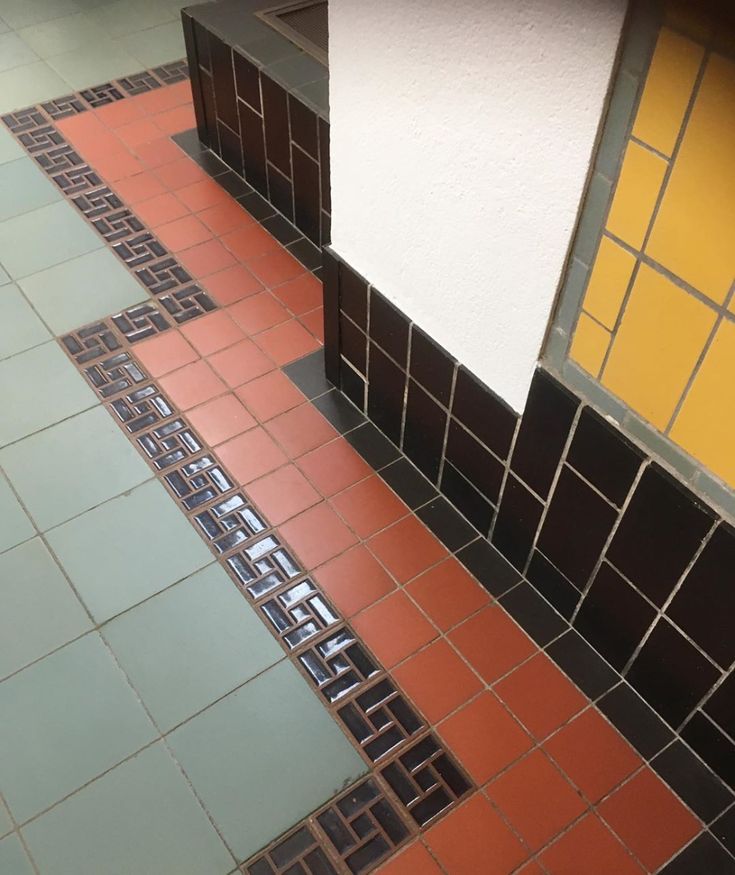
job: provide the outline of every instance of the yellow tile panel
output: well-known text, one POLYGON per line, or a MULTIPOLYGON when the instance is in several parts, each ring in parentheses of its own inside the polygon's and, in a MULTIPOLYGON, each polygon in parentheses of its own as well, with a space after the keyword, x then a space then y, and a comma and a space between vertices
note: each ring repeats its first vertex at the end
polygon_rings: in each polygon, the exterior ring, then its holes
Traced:
POLYGON ((735 323, 723 321, 718 330, 690 389, 670 433, 672 439, 709 468, 729 485, 735 488, 735 323))
POLYGON ((669 157, 674 148, 704 53, 702 46, 666 28, 662 28, 659 34, 633 128, 633 135, 669 157))
POLYGON ((665 429, 685 388, 715 321, 715 314, 704 304, 646 265, 641 265, 602 376, 601 383, 661 431, 665 429))
POLYGON ((664 175, 668 165, 666 161, 640 145, 630 142, 627 147, 620 174, 607 222, 607 229, 613 234, 636 249, 640 249, 654 209, 664 175))
POLYGON ((735 62, 714 54, 708 62, 697 98, 647 246, 647 253, 675 274, 718 303, 722 303, 735 277, 735 62))
POLYGON ((581 312, 579 318, 570 349, 569 355, 572 360, 594 377, 598 377, 610 340, 610 333, 591 318, 586 313, 581 312))
POLYGON ((603 236, 594 264, 584 299, 583 308, 611 331, 614 327, 636 260, 632 254, 607 237, 603 236))

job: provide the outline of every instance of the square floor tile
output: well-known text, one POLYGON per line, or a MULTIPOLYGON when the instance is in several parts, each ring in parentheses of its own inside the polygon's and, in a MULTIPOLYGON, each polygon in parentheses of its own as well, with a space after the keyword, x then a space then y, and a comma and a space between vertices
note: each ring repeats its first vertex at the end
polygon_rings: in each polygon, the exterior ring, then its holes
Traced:
POLYGON ((0 527, 0 553, 34 536, 35 528, 16 497, 6 479, 0 475, 0 519, 3 523, 0 527))
POLYGON ((408 513, 408 508, 384 482, 379 476, 374 475, 332 498, 332 503, 342 517, 361 539, 365 539, 402 518, 408 513))
POLYGON ((23 832, 41 871, 59 875, 98 875, 105 873, 160 875, 224 875, 233 868, 233 861, 164 745, 159 742, 97 780, 27 827, 23 832))
POLYGON ((215 399, 189 411, 189 418, 193 426, 204 439, 213 447, 240 434, 256 425, 256 421, 234 394, 228 394, 215 399))
POLYGON ((326 503, 323 502, 292 519, 281 527, 282 536, 291 546, 307 570, 311 570, 342 552, 356 542, 355 536, 341 521, 334 512, 326 503))
POLYGON ((51 267, 20 280, 19 285, 38 313, 54 332, 59 335, 78 327, 147 300, 148 296, 143 288, 121 264, 113 253, 105 249, 100 249, 51 267))
POLYGON ((163 24, 144 30, 135 32, 120 38, 119 42, 121 46, 138 60, 143 68, 153 67, 185 57, 186 53, 181 22, 177 20, 163 24))
POLYGON ((19 31, 19 35, 27 45, 43 58, 48 58, 55 55, 75 50, 84 51, 88 45, 105 39, 105 33, 82 12, 79 12, 26 27, 19 31))
POLYGON ((353 619, 354 627, 384 666, 390 668, 416 651, 437 637, 437 631, 404 593, 399 591, 368 608, 353 619))
POLYGON ((0 837, 4 836, 12 830, 13 826, 10 816, 1 799, 0 802, 0 837))
POLYGON ((45 531, 85 511, 138 485, 151 477, 151 471, 132 444, 121 431, 106 408, 98 406, 3 449, 0 453, 0 463, 41 531, 45 531))
POLYGON ((137 71, 141 67, 140 62, 120 45, 110 40, 103 40, 98 43, 86 46, 83 52, 75 50, 56 55, 48 59, 48 64, 76 90, 80 90, 92 83, 98 83, 121 77, 137 71))
MULTIPOLYGON (((341 437, 300 457, 297 464, 315 486, 326 496, 331 496, 370 476, 374 471, 353 448, 341 437)), ((283 376, 282 372, 274 372, 283 376)), ((294 389, 298 398, 299 393, 294 389)))
POLYGON ((4 285, 0 281, 0 359, 8 357, 31 348, 49 340, 52 336, 17 287, 13 284, 4 285))
POLYGON ((0 684, 0 709, 5 716, 0 726, 0 779, 7 802, 17 821, 22 822, 62 798, 155 738, 155 729, 99 635, 91 632, 0 684))
POLYGON ((0 841, 0 872, 7 873, 7 875, 34 875, 34 870, 17 835, 11 835, 0 841))
POLYGON ((170 4, 159 2, 152 3, 145 0, 116 0, 116 2, 108 3, 89 12, 90 19, 94 21, 113 39, 154 27, 166 22, 178 19, 177 13, 170 4))
POLYGON ((624 847, 600 821, 597 817, 591 814, 584 817, 548 849, 542 854, 541 859, 547 871, 553 875, 564 875, 571 872, 593 872, 597 875, 642 875, 643 870, 624 847))
MULTIPOLYGON (((32 159, 24 157, 0 165, 0 222, 13 217, 61 200, 61 194, 57 188, 37 166, 32 159)), ((2 46, 0 46, 0 57, 2 54, 2 46)))
MULTIPOLYGON (((0 165, 17 159, 25 157, 26 154, 24 150, 6 128, 3 124, 0 128, 0 165)), ((3 27, 0 23, 0 33, 3 27)))
POLYGON ((0 362, 0 409, 5 410, 0 420, 0 447, 10 443, 93 406, 97 403, 96 397, 56 343, 50 342, 0 362))
MULTIPOLYGON (((68 82, 44 61, 35 61, 0 73, 0 113, 10 112, 69 93, 71 89, 68 82)), ((27 8, 31 4, 25 4, 27 8)))
POLYGON ((533 654, 537 649, 533 642, 508 616, 505 611, 495 605, 482 610, 454 629, 448 637, 474 668, 489 685, 533 654))
POLYGON ((326 709, 292 665, 284 660, 168 736, 169 743, 200 798, 238 858, 245 859, 366 772, 366 766, 326 709))
POLYGON ((13 29, 17 30, 30 25, 55 18, 78 11, 79 8, 74 0, 35 0, 31 4, 25 0, 0 0, 0 17, 13 29))
POLYGON ((447 556, 447 551, 434 535, 415 517, 409 516, 374 536, 369 543, 370 548, 400 583, 405 583, 421 572, 426 570, 447 556))
MULTIPOLYGON (((104 244, 98 236, 70 205, 64 202, 58 202, 0 223, 0 261, 11 276, 15 278, 24 277, 80 255, 102 248, 104 244)), ((3 86, 0 82, 0 94, 3 86)))
POLYGON ((126 673, 161 729, 165 732, 284 657, 282 649, 268 631, 262 621, 219 565, 213 564, 180 583, 112 621, 104 627, 104 634, 126 673))
POLYGON ((21 65, 28 64, 39 60, 38 55, 21 39, 19 35, 11 31, 0 35, 0 71, 8 70, 21 65))
POLYGON ((292 464, 288 464, 248 485, 248 493, 255 504, 273 525, 279 525, 299 513, 321 501, 321 497, 296 467, 292 464))
POLYGON ((406 589, 441 630, 445 632, 489 603, 490 599, 488 594, 453 556, 413 580, 406 589))
POLYGON ((113 499, 49 532, 48 541, 92 614, 100 623, 210 563, 212 555, 162 485, 150 480, 126 495, 113 499))
POLYGON ((91 620, 64 577, 62 572, 41 540, 36 538, 0 555, 0 639, 3 643, 0 653, 0 677, 5 677, 89 630, 92 625, 91 620))

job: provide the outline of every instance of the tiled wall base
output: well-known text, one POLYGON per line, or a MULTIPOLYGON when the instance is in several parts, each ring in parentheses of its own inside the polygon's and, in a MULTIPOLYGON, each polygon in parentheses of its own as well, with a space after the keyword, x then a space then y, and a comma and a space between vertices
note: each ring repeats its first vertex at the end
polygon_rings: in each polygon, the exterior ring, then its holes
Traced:
POLYGON ((735 691, 731 669, 735 656, 735 640, 730 629, 735 602, 728 569, 735 566, 735 530, 544 369, 537 369, 522 419, 343 262, 328 253, 325 267, 326 355, 330 376, 453 504, 692 747, 731 786, 735 786, 735 691))

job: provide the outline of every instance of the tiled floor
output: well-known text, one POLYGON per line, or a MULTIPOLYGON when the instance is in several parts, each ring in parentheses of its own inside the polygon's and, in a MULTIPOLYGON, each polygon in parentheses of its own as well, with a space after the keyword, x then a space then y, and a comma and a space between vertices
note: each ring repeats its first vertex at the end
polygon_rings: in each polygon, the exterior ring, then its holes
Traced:
MULTIPOLYGON (((187 83, 178 83, 60 119, 56 127, 198 284, 216 309, 178 324, 161 309, 144 316, 136 305, 151 304, 144 269, 106 225, 93 226, 94 212, 62 195, 4 129, 0 129, 0 708, 0 874, 230 873, 371 770, 383 793, 380 802, 341 801, 319 814, 320 827, 338 817, 352 871, 366 871, 400 847, 380 870, 385 875, 545 873, 553 875, 702 872, 685 857, 701 851, 702 821, 660 780, 589 699, 542 651, 554 634, 528 636, 491 594, 509 572, 498 564, 481 585, 418 518, 442 520, 443 507, 404 461, 380 478, 371 465, 396 459, 395 452, 330 394, 313 361, 320 347, 320 283, 230 195, 250 197, 246 186, 224 173, 216 182, 169 138, 193 124, 187 83), (326 699, 327 678, 379 671, 378 661, 408 697, 391 692, 383 705, 352 699, 350 716, 326 699), (411 771, 407 759, 374 766, 371 743, 414 753, 431 728, 438 758, 411 771), (84 352, 58 339, 102 318, 123 356, 107 365, 93 330, 84 352), (319 643, 350 631, 341 614, 373 655, 355 643, 315 667, 319 643), (323 590, 290 588, 288 561, 272 544, 286 547, 323 590), (421 793, 447 793, 439 815, 422 817, 414 803, 421 793), (278 602, 248 594, 246 571, 265 589, 282 571, 278 602), (399 767, 414 783, 416 797, 400 799, 399 767), (230 502, 245 494, 258 511, 225 508, 222 493, 230 502), (351 721, 361 720, 372 741, 359 744, 351 721), (263 528, 257 512, 278 529, 236 541, 263 528), (199 467, 173 466, 191 452, 199 467), (138 384, 151 391, 134 400, 130 390, 138 384), (405 501, 385 483, 401 481, 405 501), (168 318, 169 328, 158 333, 155 318, 168 318)), ((138 68, 163 60, 176 9, 173 5, 0 0, 0 15, 68 84, 44 94, 0 91, 13 108, 105 79, 102 50, 83 49, 76 35, 98 44, 100 28, 111 42, 109 61, 135 48, 138 68)), ((244 870, 253 874, 349 871, 318 866, 319 847, 296 841, 319 827, 310 819, 294 840, 244 870)), ((476 557, 483 547, 462 527, 452 530, 464 557, 476 557)), ((710 846, 711 875, 729 871, 710 846)), ((40 64, 11 43, 19 66, 40 64)))

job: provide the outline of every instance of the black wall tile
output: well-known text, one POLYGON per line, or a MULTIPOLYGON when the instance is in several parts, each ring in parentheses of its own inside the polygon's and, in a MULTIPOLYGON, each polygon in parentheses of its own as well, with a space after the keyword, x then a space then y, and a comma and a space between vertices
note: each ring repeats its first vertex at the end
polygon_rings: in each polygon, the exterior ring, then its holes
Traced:
POLYGON ((234 130, 238 128, 238 121, 234 77, 231 48, 220 40, 210 34, 210 44, 212 67, 212 73, 215 95, 215 99, 218 119, 234 130))
POLYGON ((319 396, 313 401, 314 405, 328 421, 340 434, 344 434, 366 422, 365 416, 336 389, 331 390, 319 396))
POLYGON ((688 846, 660 871, 661 875, 706 875, 735 875, 735 861, 719 844, 709 832, 703 832, 688 846))
POLYGON ((329 380, 336 385, 340 384, 341 363, 340 356, 340 280, 341 264, 329 250, 324 249, 322 253, 323 269, 324 331, 324 351, 325 373, 329 380))
POLYGON ((547 653, 566 673, 574 682, 590 699, 595 700, 618 683, 619 676, 578 633, 571 629, 547 647, 547 653))
POLYGON ((597 705, 600 709, 646 760, 652 757, 674 738, 673 733, 653 711, 627 683, 621 683, 604 696, 597 705))
POLYGON ((370 339, 375 342, 399 364, 402 368, 406 368, 408 352, 409 321, 398 308, 391 303, 375 289, 371 287, 369 296, 370 304, 370 339))
POLYGON ((449 354, 417 326, 413 324, 412 329, 409 374, 443 404, 448 407, 450 402, 452 383, 456 362, 449 354))
POLYGON ((202 103, 202 112, 205 122, 205 130, 199 132, 202 141, 216 152, 219 152, 219 142, 217 132, 217 121, 215 101, 214 88, 211 75, 200 69, 200 87, 202 103))
POLYGON ((366 385, 366 381, 349 366, 343 366, 341 370, 341 389, 344 393, 361 411, 365 411, 366 385))
POLYGON ((448 416, 446 410, 437 404, 415 381, 409 379, 403 442, 403 450, 414 463, 432 482, 436 482, 438 477, 448 416))
POLYGON ((713 517, 696 502, 693 496, 657 465, 653 464, 646 469, 625 512, 608 551, 608 559, 657 605, 662 605, 692 558, 712 524, 713 517))
POLYGON ((268 161, 275 165, 280 171, 290 178, 291 174, 290 159, 290 143, 287 96, 286 92, 270 78, 264 75, 261 79, 261 87, 263 103, 263 115, 265 126, 266 152, 268 161))
POLYGON ((293 204, 293 190, 291 181, 268 161, 267 168, 269 200, 289 221, 293 221, 294 217, 293 204))
POLYGON ((418 509, 415 513, 439 539, 450 552, 454 552, 467 545, 476 539, 478 533, 447 500, 440 496, 418 509))
POLYGON ((735 530, 722 522, 715 531, 683 582, 667 610, 667 615, 723 667, 728 667, 735 659, 735 630, 732 625, 735 614, 735 530))
POLYGON ((325 357, 323 349, 315 351, 289 364, 285 365, 283 369, 289 378, 306 397, 311 400, 329 391, 333 388, 325 373, 325 357))
POLYGON ((569 627, 564 620, 535 590, 530 584, 522 581, 500 599, 500 603, 540 647, 544 647, 550 642, 562 634, 569 627))
POLYGON ((579 631, 612 665, 621 670, 629 660, 656 616, 656 610, 609 565, 603 562, 582 602, 574 624, 579 631))
POLYGON ((258 113, 262 112, 260 88, 260 74, 258 68, 242 55, 238 50, 233 49, 233 62, 237 96, 258 113))
POLYGON ((683 800, 705 823, 709 823, 724 811, 733 800, 733 794, 713 772, 685 745, 680 740, 676 740, 651 761, 652 768, 675 790, 683 800))
POLYGON ((593 571, 617 517, 617 511, 569 468, 564 465, 556 486, 539 536, 538 547, 551 562, 579 589, 583 589, 593 571))
POLYGON ((396 446, 388 440, 372 423, 368 422, 363 425, 347 433, 344 437, 376 471, 400 458, 400 453, 396 446))
POLYGON ((731 672, 708 700, 703 709, 728 735, 735 738, 735 670, 731 672))
POLYGON ((291 127, 291 139, 305 150, 311 157, 318 161, 320 159, 318 138, 317 115, 299 100, 290 94, 289 99, 289 107, 291 127))
POLYGON ((490 594, 497 597, 506 592, 520 581, 521 577, 518 573, 497 550, 485 538, 479 538, 467 546, 458 551, 456 556, 490 594))
POLYGON ((368 283, 343 263, 340 263, 340 308, 361 328, 367 332, 368 283))
POLYGON ((570 445, 567 460, 573 467, 615 504, 621 506, 626 497, 644 457, 641 451, 626 439, 616 429, 590 408, 586 406, 581 414, 570 445))
POLYGON ((403 410, 404 391, 406 378, 405 374, 371 341, 369 353, 368 382, 368 415, 385 434, 396 444, 400 443, 400 439, 403 410))
POLYGON ((419 472, 407 459, 401 458, 383 470, 381 475, 388 485, 399 495, 412 511, 438 496, 437 491, 424 475, 419 472))
POLYGON ((534 550, 526 575, 530 583, 567 619, 571 619, 580 597, 580 592, 544 555, 537 550, 534 550))
POLYGON ((331 213, 330 162, 330 132, 329 125, 324 119, 319 118, 318 122, 319 138, 319 161, 321 169, 321 203, 322 209, 328 213, 331 213))
POLYGON ((492 536, 492 541, 504 556, 517 568, 522 571, 528 558, 543 510, 543 506, 519 480, 509 474, 502 496, 499 511, 492 536))
POLYGON ((457 374, 452 410, 453 415, 502 460, 507 458, 516 426, 517 416, 509 407, 464 367, 460 367, 457 374))
POLYGON ((182 25, 193 98, 193 106, 196 119, 198 137, 199 141, 204 137, 208 143, 209 139, 207 133, 206 122, 203 111, 198 53, 193 20, 186 12, 182 11, 182 25))
POLYGON ((716 681, 720 673, 706 658, 669 623, 663 617, 658 622, 627 673, 628 682, 674 727, 678 727, 716 681))
POLYGON ((194 40, 196 48, 198 62, 201 67, 210 72, 212 68, 209 38, 209 32, 198 22, 192 19, 194 40))
MULTIPOLYGON (((322 244, 327 246, 331 240, 331 216, 322 210, 320 216, 320 229, 322 244)), ((322 175, 323 177, 323 170, 322 175)))
POLYGON ((488 499, 494 504, 497 504, 504 473, 504 466, 482 445, 477 442, 473 436, 454 420, 451 420, 449 429, 446 452, 446 457, 459 472, 465 477, 488 499))
POLYGON ((482 534, 486 536, 489 530, 495 508, 450 462, 445 459, 441 477, 441 491, 482 534))
POLYGON ((220 153, 223 161, 239 175, 243 175, 243 163, 241 142, 238 134, 220 121, 217 126, 220 145, 220 153))
POLYGON ((321 236, 319 198, 319 165, 298 148, 294 146, 292 152, 293 185, 294 201, 294 222, 312 242, 319 246, 321 236))
POLYGON ((532 382, 511 461, 511 469, 542 498, 547 497, 567 439, 579 402, 576 398, 544 371, 537 369, 532 382))
POLYGON ((246 104, 238 100, 238 107, 243 155, 244 176, 249 183, 262 194, 267 196, 268 191, 263 123, 261 117, 246 104))
POLYGON ((731 854, 735 855, 735 807, 732 807, 725 813, 712 825, 711 830, 713 834, 725 847, 731 854))
POLYGON ((350 361, 361 374, 366 375, 367 371, 367 337, 352 321, 342 314, 340 318, 340 338, 342 355, 350 361))

